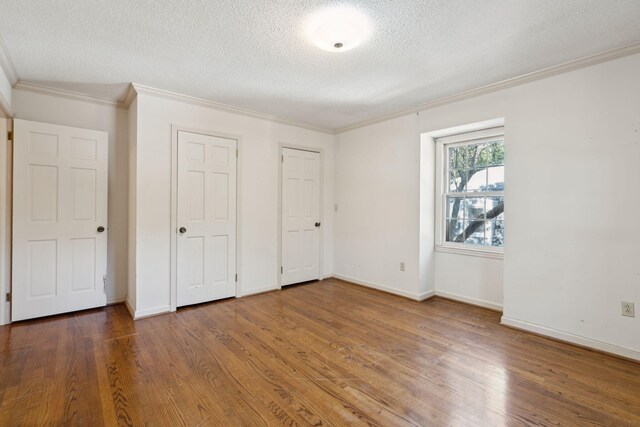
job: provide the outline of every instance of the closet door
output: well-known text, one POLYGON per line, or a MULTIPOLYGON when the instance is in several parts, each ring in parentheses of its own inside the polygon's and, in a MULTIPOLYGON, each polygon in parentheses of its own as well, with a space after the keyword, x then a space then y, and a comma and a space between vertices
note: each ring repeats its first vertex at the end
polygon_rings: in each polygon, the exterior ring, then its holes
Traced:
POLYGON ((177 241, 177 306, 200 303, 235 296, 236 292, 236 181, 237 140, 180 131, 178 135, 178 140, 177 241))
POLYGON ((14 321, 103 306, 107 303, 105 289, 107 260, 107 199, 108 133, 15 119, 14 123, 13 210, 12 319, 14 321))
POLYGON ((284 148, 282 162, 282 264, 282 272, 281 285, 286 285, 319 279, 320 273, 320 184, 320 154, 316 152, 284 148))

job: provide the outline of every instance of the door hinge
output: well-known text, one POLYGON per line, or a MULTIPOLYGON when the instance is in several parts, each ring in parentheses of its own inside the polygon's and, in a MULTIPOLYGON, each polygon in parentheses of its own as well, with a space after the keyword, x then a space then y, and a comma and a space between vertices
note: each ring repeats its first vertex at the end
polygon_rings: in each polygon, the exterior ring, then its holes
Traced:
POLYGON ((6 293, 6 297, 5 298, 6 302, 7 302, 11 303, 12 301, 12 294, 10 293, 6 293))
POLYGON ((283 274, 283 266, 281 266, 281 274, 283 274))
POLYGON ((106 287, 107 278, 105 273, 103 276, 103 290, 106 295, 107 290, 106 289, 107 285, 106 287))
POLYGON ((13 141, 13 133, 12 131, 8 131, 7 134, 7 138, 9 141, 13 141))
POLYGON ((284 160, 284 155, 282 155, 281 157, 281 161, 283 164, 284 160))

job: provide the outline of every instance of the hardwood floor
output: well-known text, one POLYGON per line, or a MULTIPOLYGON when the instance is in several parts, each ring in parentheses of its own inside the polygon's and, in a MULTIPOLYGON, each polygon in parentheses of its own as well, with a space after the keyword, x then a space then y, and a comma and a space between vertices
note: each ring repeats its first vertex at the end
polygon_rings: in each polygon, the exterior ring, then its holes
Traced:
POLYGON ((461 426, 538 425, 640 425, 640 364, 612 357, 499 326, 498 313, 438 298, 419 303, 335 280, 329 280, 270 293, 187 308, 170 314, 133 322, 122 305, 0 327, 0 426, 39 425, 169 425, 344 425, 348 424, 461 426))

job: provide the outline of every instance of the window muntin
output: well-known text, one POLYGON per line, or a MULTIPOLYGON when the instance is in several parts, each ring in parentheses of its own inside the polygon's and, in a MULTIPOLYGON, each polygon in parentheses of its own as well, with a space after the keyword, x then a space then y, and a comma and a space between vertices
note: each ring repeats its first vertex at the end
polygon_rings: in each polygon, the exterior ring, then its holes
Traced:
POLYGON ((445 180, 443 188, 443 243, 448 246, 465 246, 501 250, 504 244, 504 139, 501 135, 483 139, 444 144, 443 175, 445 180))

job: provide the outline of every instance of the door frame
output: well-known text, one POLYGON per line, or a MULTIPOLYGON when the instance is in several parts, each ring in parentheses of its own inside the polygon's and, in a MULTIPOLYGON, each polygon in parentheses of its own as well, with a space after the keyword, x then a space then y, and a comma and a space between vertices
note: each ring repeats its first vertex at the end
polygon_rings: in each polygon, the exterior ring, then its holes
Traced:
POLYGON ((13 120, 9 117, 5 117, 0 113, 0 232, 0 325, 11 324, 11 302, 7 301, 5 295, 11 292, 12 264, 12 227, 13 205, 12 197, 13 183, 13 140, 8 138, 8 133, 12 128, 13 120))
POLYGON ((175 124, 171 124, 171 180, 170 241, 170 311, 174 313, 177 309, 177 200, 178 178, 178 132, 182 131, 192 133, 215 137, 235 140, 237 149, 236 168, 236 267, 237 280, 235 283, 235 297, 241 296, 241 283, 242 277, 240 273, 241 260, 240 253, 241 240, 240 201, 241 182, 242 136, 236 135, 175 124))
MULTIPOLYGON (((282 252, 283 248, 282 237, 282 200, 283 156, 284 149, 290 149, 318 153, 320 158, 319 167, 319 220, 324 226, 324 149, 322 148, 284 143, 280 142, 278 145, 278 155, 277 159, 278 165, 278 262, 276 268, 278 280, 278 284, 277 289, 282 289, 282 252)), ((319 240, 319 281, 323 281, 324 230, 321 225, 319 240)))

